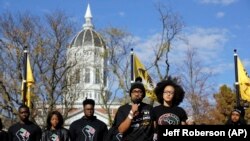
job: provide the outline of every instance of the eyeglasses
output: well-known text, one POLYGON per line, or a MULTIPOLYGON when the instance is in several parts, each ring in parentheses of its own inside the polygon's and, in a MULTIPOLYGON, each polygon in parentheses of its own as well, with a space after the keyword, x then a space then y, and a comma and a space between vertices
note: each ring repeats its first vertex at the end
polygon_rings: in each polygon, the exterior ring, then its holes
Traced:
POLYGON ((174 91, 164 91, 163 94, 169 94, 173 95, 174 93, 174 91))
POLYGON ((137 93, 141 94, 144 93, 140 90, 133 90, 132 93, 137 93))

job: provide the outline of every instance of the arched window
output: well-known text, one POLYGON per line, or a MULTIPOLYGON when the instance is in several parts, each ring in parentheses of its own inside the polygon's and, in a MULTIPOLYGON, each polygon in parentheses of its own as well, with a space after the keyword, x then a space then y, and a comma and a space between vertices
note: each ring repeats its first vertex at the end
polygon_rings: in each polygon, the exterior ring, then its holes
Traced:
POLYGON ((95 75, 95 83, 98 84, 100 83, 100 77, 101 73, 100 75, 100 69, 98 68, 96 68, 95 75))
POLYGON ((90 83, 90 70, 91 69, 87 68, 85 70, 85 83, 90 83))

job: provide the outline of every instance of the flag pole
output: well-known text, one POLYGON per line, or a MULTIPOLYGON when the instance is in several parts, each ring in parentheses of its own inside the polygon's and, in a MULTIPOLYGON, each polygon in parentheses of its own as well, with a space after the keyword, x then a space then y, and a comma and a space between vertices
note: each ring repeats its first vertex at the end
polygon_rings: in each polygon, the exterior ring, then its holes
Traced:
POLYGON ((238 50, 234 49, 234 57, 235 71, 235 81, 236 95, 236 106, 239 107, 240 105, 240 98, 239 89, 238 74, 238 68, 237 55, 237 51, 238 50))
POLYGON ((131 48, 131 83, 135 82, 134 81, 134 61, 133 52, 133 48, 131 48))
POLYGON ((26 105, 27 99, 27 94, 26 96, 27 92, 27 57, 28 51, 27 50, 27 46, 24 46, 24 60, 23 58, 24 67, 23 82, 23 104, 26 105))

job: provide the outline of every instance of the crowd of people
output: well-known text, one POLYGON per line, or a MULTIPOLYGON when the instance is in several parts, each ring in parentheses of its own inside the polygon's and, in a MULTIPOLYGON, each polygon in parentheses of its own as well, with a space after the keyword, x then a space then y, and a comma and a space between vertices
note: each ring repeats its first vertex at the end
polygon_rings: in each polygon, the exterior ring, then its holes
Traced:
MULTIPOLYGON (((188 121, 187 112, 178 105, 183 101, 185 92, 181 86, 171 79, 160 81, 154 90, 160 105, 154 107, 151 105, 144 103, 143 100, 146 94, 146 91, 142 83, 139 81, 132 83, 129 93, 131 100, 132 101, 124 105, 120 106, 117 112, 112 125, 109 129, 105 123, 94 116, 95 101, 91 99, 85 99, 83 102, 83 108, 84 116, 81 118, 71 123, 69 129, 63 128, 64 120, 60 112, 54 111, 48 114, 46 127, 43 131, 40 127, 29 120, 30 113, 29 108, 25 105, 21 105, 18 110, 20 121, 9 128, 7 132, 1 129, 3 128, 1 119, 0 130, 0 137, 1 141, 157 141, 158 135, 158 126, 163 125, 186 125, 195 124, 188 121)), ((225 125, 240 125, 247 124, 243 117, 244 117, 244 110, 236 107, 232 112, 229 119, 225 125)))

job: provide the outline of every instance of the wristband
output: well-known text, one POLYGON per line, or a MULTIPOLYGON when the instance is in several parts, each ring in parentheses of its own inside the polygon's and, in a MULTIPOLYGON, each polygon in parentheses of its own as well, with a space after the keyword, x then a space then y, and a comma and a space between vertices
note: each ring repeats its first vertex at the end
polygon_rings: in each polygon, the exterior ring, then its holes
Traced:
POLYGON ((128 118, 132 120, 133 118, 133 116, 129 114, 128 117, 128 118))
POLYGON ((132 110, 130 110, 130 114, 133 115, 134 114, 132 110))

